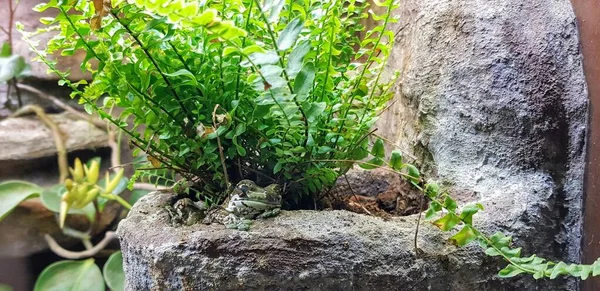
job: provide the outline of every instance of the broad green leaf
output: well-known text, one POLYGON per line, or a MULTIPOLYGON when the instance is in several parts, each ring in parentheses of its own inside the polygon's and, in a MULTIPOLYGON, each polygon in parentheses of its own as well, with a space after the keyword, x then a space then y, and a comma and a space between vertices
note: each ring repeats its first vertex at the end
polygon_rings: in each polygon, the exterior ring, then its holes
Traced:
POLYGON ((165 73, 165 75, 171 77, 182 76, 189 80, 189 85, 198 86, 198 83, 196 77, 189 71, 185 69, 181 69, 173 73, 165 73))
POLYGON ((296 77, 294 83, 294 92, 296 95, 296 99, 301 102, 307 99, 309 93, 312 88, 315 75, 315 68, 313 63, 307 63, 296 77))
POLYGON ((0 58, 5 58, 10 56, 11 54, 11 48, 9 43, 7 42, 3 42, 0 51, 0 58))
POLYGON ((499 277, 504 278, 508 278, 513 277, 520 274, 524 272, 524 271, 512 265, 508 265, 498 273, 499 277))
POLYGON ((0 221, 6 217, 9 213, 23 201, 34 197, 38 197, 43 190, 44 189, 35 184, 23 181, 12 180, 0 183, 0 221))
POLYGON ((444 231, 448 231, 452 229, 460 222, 460 218, 459 217, 452 213, 447 213, 446 215, 432 223, 435 225, 439 228, 444 231))
POLYGON ((464 246, 468 244, 477 238, 477 236, 470 225, 465 225, 460 231, 453 236, 449 238, 449 241, 453 244, 457 246, 464 246))
POLYGON ((303 106, 308 121, 311 122, 315 121, 325 110, 326 108, 326 103, 324 102, 313 102, 315 103, 311 103, 307 106, 303 106))
POLYGON ((290 78, 295 78, 302 68, 303 66, 303 62, 305 55, 309 52, 310 48, 310 41, 303 41, 298 44, 292 51, 289 55, 287 59, 287 65, 286 72, 290 78))
POLYGON ((263 12, 263 13, 267 13, 269 22, 274 22, 278 20, 280 14, 283 7, 285 3, 285 0, 266 0, 262 8, 263 12))
MULTIPOLYGON (((47 189, 43 189, 40 196, 42 203, 47 209, 56 213, 60 213, 60 207, 61 199, 63 194, 66 190, 63 185, 57 184, 47 189)), ((85 215, 90 221, 94 221, 95 217, 95 210, 93 204, 89 204, 81 209, 70 208, 68 212, 70 214, 74 214, 85 215)))
POLYGON ((12 287, 8 285, 4 284, 0 284, 0 291, 13 291, 12 287))
POLYGON ((390 163, 390 167, 395 170, 398 171, 402 168, 403 164, 402 162, 403 158, 402 156, 402 152, 398 150, 393 150, 391 153, 390 163))
POLYGON ((67 260, 54 263, 44 269, 38 278, 35 284, 34 291, 63 291, 67 290, 72 291, 104 291, 105 287, 104 280, 99 267, 95 265, 93 258, 82 261, 75 261, 67 260))
POLYGON ((103 268, 103 273, 105 281, 108 287, 113 291, 119 291, 124 290, 125 276, 123 266, 123 259, 121 251, 117 251, 110 256, 105 264, 103 268))
POLYGON ((20 75, 26 68, 26 64, 25 60, 22 56, 18 55, 14 55, 4 58, 0 58, 0 82, 5 82, 11 79, 20 75))
POLYGON ((382 139, 378 138, 375 142, 371 151, 371 154, 376 157, 384 159, 383 158, 385 157, 385 153, 384 144, 382 139))
POLYGON ((292 19, 284 29, 279 36, 277 40, 277 46, 280 51, 286 50, 292 47, 296 41, 303 27, 303 21, 299 17, 292 19))
POLYGON ((252 64, 256 66, 266 65, 270 65, 275 64, 279 62, 279 57, 275 51, 268 51, 264 53, 260 52, 256 52, 249 55, 248 57, 250 61, 246 60, 239 64, 243 67, 248 67, 252 66, 252 64))

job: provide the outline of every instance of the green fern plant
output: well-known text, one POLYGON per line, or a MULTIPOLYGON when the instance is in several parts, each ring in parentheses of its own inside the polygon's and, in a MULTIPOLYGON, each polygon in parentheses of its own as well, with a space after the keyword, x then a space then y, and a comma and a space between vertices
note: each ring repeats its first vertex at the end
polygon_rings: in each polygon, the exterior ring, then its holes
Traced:
POLYGON ((353 161, 365 159, 372 126, 392 94, 391 87, 395 78, 384 78, 383 73, 394 39, 390 24, 396 21, 391 12, 399 5, 393 0, 373 2, 385 10, 381 16, 371 12, 366 2, 357 0, 314 1, 250 0, 199 1, 193 0, 156 0, 114 1, 52 0, 36 7, 37 12, 56 8, 58 17, 42 19, 48 27, 32 33, 23 32, 25 39, 52 29, 60 32, 43 48, 30 41, 40 60, 62 78, 61 84, 71 87, 89 112, 96 112, 129 135, 131 142, 150 156, 157 165, 174 171, 191 181, 199 181, 193 186, 203 198, 219 201, 229 185, 247 177, 263 184, 274 183, 285 184, 287 191, 284 198, 290 205, 310 197, 332 184, 351 167, 353 161), (93 74, 92 83, 68 81, 68 72, 58 71, 50 55, 57 54, 68 55, 82 49, 87 55, 80 68, 93 74), (371 16, 379 25, 365 33, 360 21, 371 16), (108 114, 113 107, 123 108, 122 114, 116 118, 108 114), (357 36, 362 32, 366 37, 362 40, 357 36))

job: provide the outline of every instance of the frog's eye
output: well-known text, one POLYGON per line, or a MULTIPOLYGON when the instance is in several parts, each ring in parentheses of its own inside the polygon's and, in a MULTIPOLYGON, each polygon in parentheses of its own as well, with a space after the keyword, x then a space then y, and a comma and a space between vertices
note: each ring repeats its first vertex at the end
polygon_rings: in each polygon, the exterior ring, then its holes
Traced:
POLYGON ((249 189, 250 188, 246 185, 240 185, 239 188, 241 192, 242 192, 240 196, 246 196, 249 189))

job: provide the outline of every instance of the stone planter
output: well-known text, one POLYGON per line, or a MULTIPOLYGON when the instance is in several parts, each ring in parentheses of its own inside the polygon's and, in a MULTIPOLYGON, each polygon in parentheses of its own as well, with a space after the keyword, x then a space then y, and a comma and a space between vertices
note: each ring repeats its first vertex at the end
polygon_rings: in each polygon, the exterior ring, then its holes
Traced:
MULTIPOLYGON (((566 290, 564 281, 536 281, 529 277, 502 280, 494 274, 505 265, 501 260, 486 257, 476 245, 458 249, 447 243, 445 234, 428 224, 422 224, 418 239, 419 253, 414 252, 414 237, 417 215, 393 218, 389 221, 346 211, 284 211, 275 218, 255 222, 248 232, 227 229, 223 226, 197 224, 192 226, 172 227, 165 206, 173 201, 173 194, 166 192, 155 192, 143 197, 134 207, 126 219, 119 224, 118 233, 121 240, 127 282, 125 290, 374 290, 456 290, 471 286, 477 290, 557 290, 566 290)), ((494 226, 480 221, 476 223, 480 228, 491 230, 494 226)))

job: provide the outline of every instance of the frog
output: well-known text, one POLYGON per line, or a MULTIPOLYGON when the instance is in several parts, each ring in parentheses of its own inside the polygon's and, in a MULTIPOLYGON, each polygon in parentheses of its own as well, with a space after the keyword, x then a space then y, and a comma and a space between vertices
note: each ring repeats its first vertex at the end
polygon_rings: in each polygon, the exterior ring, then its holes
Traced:
POLYGON ((174 225, 192 225, 199 222, 206 224, 210 224, 215 223, 224 225, 227 229, 234 229, 242 231, 249 230, 253 220, 273 217, 279 214, 282 203, 281 187, 277 184, 272 184, 263 188, 257 185, 254 181, 245 179, 240 181, 236 185, 230 192, 228 199, 221 205, 216 205, 212 207, 208 207, 206 203, 202 201, 195 202, 188 198, 182 198, 176 201, 173 206, 168 207, 167 210, 171 216, 171 220, 174 225))
POLYGON ((208 209, 207 205, 202 201, 198 201, 196 202, 186 197, 178 200, 171 206, 169 205, 166 209, 170 216, 172 225, 176 226, 181 225, 190 226, 199 222, 205 217, 206 209, 208 209))
POLYGON ((223 204, 228 206, 209 210, 204 218, 203 223, 208 224, 216 222, 224 225, 229 229, 235 229, 243 231, 249 230, 253 220, 273 217, 279 214, 282 202, 281 187, 277 184, 272 184, 265 187, 261 187, 251 180, 241 180, 232 190, 228 200, 223 204))

